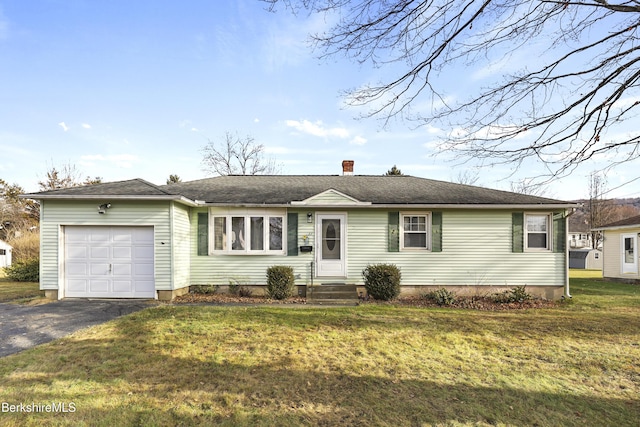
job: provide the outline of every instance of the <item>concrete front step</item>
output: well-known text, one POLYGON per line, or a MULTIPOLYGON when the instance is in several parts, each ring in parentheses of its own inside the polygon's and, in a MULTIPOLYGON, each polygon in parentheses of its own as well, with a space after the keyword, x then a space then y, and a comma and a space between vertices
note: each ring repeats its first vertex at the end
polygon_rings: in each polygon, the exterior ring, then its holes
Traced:
POLYGON ((330 284, 323 284, 310 287, 307 291, 307 300, 311 303, 334 304, 357 304, 358 300, 357 290, 355 285, 337 284, 334 283, 330 284))

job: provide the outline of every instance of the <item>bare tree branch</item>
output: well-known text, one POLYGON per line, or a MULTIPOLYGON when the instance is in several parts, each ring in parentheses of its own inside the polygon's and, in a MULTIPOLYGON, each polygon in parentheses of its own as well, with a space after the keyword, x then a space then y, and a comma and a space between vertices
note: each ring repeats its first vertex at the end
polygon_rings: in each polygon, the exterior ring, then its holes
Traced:
POLYGON ((459 1, 439 0, 264 0, 273 11, 278 4, 292 10, 331 14, 337 21, 328 31, 311 36, 321 56, 343 55, 350 59, 377 67, 402 64, 398 75, 380 83, 371 83, 345 92, 347 105, 368 108, 362 117, 380 117, 385 125, 394 118, 453 130, 441 140, 440 150, 454 153, 460 159, 474 158, 492 164, 518 164, 532 157, 546 166, 548 179, 568 174, 584 162, 601 158, 630 161, 640 158, 640 130, 620 131, 624 123, 637 118, 640 108, 640 2, 635 0, 463 0, 459 1), (502 77, 485 79, 464 98, 446 90, 445 79, 452 70, 476 70, 485 68, 497 72, 502 77))
POLYGON ((243 139, 227 131, 223 140, 220 144, 210 140, 206 146, 202 148, 203 157, 202 162, 206 171, 214 175, 267 175, 278 174, 280 171, 274 160, 270 158, 264 159, 264 146, 261 144, 256 144, 253 137, 248 136, 243 139))

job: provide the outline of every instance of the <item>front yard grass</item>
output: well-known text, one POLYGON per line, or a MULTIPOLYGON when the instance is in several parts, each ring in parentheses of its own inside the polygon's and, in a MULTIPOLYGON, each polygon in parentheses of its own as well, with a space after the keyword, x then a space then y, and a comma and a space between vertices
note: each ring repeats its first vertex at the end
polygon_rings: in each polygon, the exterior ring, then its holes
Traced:
POLYGON ((5 275, 1 268, 0 270, 0 302, 15 302, 22 303, 45 297, 44 296, 44 291, 39 291, 39 283, 35 282, 18 282, 10 281, 5 275))
POLYGON ((168 305, 151 308, 0 360, 0 404, 17 405, 74 403, 75 413, 0 412, 0 425, 71 425, 75 426, 178 425, 279 426, 320 425, 412 426, 435 425, 637 426, 640 410, 640 287, 587 278, 574 278, 572 290, 573 299, 554 308, 501 312, 366 305, 346 308, 179 306, 168 305))

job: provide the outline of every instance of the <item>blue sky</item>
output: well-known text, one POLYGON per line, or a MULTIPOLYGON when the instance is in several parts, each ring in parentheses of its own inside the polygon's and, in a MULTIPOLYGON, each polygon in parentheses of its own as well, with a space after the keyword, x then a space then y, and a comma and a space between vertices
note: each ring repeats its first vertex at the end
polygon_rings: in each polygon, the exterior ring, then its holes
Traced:
MULTIPOLYGON (((459 167, 444 156, 432 157, 437 134, 451 130, 424 127, 416 129, 398 121, 385 128, 375 119, 357 120, 359 111, 345 108, 340 92, 391 75, 393 67, 377 70, 338 58, 320 60, 307 43, 308 33, 324 29, 328 24, 319 16, 293 16, 285 12, 271 13, 257 0, 225 1, 166 1, 0 0, 0 178, 34 192, 49 167, 73 164, 86 176, 101 176, 106 182, 138 177, 163 185, 170 174, 177 174, 185 181, 208 176, 203 170, 201 150, 208 140, 221 141, 226 131, 252 137, 276 160, 285 174, 340 174, 342 159, 355 159, 355 174, 382 174, 395 164, 406 174, 444 180, 453 180, 474 162, 459 167)), ((530 162, 514 173, 507 165, 481 169, 478 185, 509 190, 510 182, 533 174, 541 167, 530 162)), ((586 177, 593 168, 588 166, 549 186, 547 196, 565 199, 587 196, 586 177)), ((452 91, 460 91, 484 77, 487 70, 478 68, 451 73, 452 91)), ((638 176, 636 163, 618 169, 607 177, 611 188, 638 176)), ((640 198, 640 180, 612 192, 611 196, 640 198)))

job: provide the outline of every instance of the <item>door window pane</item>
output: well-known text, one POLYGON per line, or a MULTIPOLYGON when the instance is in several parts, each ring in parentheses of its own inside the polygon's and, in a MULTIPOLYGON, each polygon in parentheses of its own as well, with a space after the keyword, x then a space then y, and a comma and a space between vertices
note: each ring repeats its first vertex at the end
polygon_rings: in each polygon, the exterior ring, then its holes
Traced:
POLYGON ((341 259, 340 236, 340 220, 336 219, 322 219, 322 259, 341 259))

